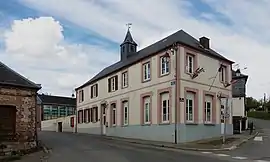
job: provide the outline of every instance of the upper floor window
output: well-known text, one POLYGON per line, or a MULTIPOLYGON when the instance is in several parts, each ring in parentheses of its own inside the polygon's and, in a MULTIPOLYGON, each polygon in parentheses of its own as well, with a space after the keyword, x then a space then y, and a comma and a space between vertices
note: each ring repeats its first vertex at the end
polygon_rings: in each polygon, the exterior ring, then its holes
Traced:
POLYGON ((161 70, 160 68, 161 72, 161 76, 164 75, 168 74, 169 72, 169 63, 170 61, 168 56, 163 56, 162 58, 161 56, 160 62, 161 60, 160 65, 161 63, 161 70))
POLYGON ((132 44, 130 47, 130 52, 135 52, 135 48, 132 44))
POLYGON ((226 80, 227 78, 227 73, 226 75, 227 70, 227 67, 222 65, 221 67, 220 74, 220 81, 223 82, 228 81, 226 80))
POLYGON ((91 98, 94 98, 98 96, 98 84, 94 84, 96 85, 92 85, 91 88, 91 98))
POLYGON ((126 71, 127 72, 123 72, 122 75, 122 88, 124 88, 128 87, 128 72, 126 71))
POLYGON ((79 92, 79 102, 83 102, 84 100, 84 92, 85 91, 81 90, 79 92))
POLYGON ((187 54, 186 57, 186 69, 187 73, 188 73, 192 74, 194 71, 194 56, 190 54, 187 54))
POLYGON ((147 81, 151 79, 151 67, 150 69, 151 65, 150 67, 150 62, 146 62, 148 63, 144 63, 143 66, 143 81, 147 81))
POLYGON ((108 92, 113 92, 117 90, 118 90, 118 76, 116 76, 118 75, 114 76, 108 79, 108 92))

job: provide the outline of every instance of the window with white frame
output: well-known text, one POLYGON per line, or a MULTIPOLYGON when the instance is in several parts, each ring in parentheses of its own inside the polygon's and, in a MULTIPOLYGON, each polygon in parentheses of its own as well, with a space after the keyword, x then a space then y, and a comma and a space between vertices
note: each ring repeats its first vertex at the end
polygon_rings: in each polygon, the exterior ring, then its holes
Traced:
POLYGON ((122 75, 122 88, 124 88, 128 87, 128 72, 123 72, 122 75))
POLYGON ((118 90, 118 76, 117 75, 108 79, 108 90, 109 92, 113 92, 117 90, 118 90))
POLYGON ((187 67, 186 68, 187 72, 192 74, 194 70, 194 56, 190 54, 188 54, 186 58, 186 63, 187 67))
POLYGON ((146 62, 148 63, 143 64, 143 81, 147 81, 151 79, 151 75, 150 62, 146 62))
POLYGON ((186 99, 186 121, 191 122, 195 121, 194 120, 194 108, 195 104, 194 106, 195 94, 192 92, 187 92, 186 99))
POLYGON ((85 91, 81 90, 79 92, 79 102, 83 102, 84 100, 84 92, 85 91))
POLYGON ((124 101, 123 103, 123 107, 124 111, 123 109, 124 115, 123 113, 124 117, 123 115, 124 122, 123 120, 124 124, 123 122, 124 125, 128 125, 129 114, 128 105, 128 101, 124 101))
POLYGON ((166 93, 162 93, 161 96, 161 104, 160 102, 161 106, 161 110, 162 112, 161 111, 162 118, 162 122, 169 122, 169 113, 170 115, 169 108, 169 103, 170 105, 169 100, 169 94, 168 92, 166 93))
POLYGON ((160 61, 161 67, 160 71, 161 69, 161 75, 165 75, 169 73, 169 57, 167 56, 162 56, 160 60, 161 62, 160 61))
POLYGON ((220 73, 222 74, 220 74, 221 78, 221 82, 225 82, 226 80, 226 70, 227 72, 226 66, 222 66, 221 69, 220 73))
POLYGON ((112 126, 115 126, 116 124, 116 105, 114 102, 112 105, 111 103, 112 113, 112 126))
POLYGON ((144 108, 144 122, 145 124, 149 124, 150 122, 150 103, 151 105, 150 100, 150 96, 145 97, 143 98, 144 108))
POLYGON ((91 98, 94 98, 98 96, 98 84, 94 84, 96 85, 92 85, 91 88, 91 98))
POLYGON ((213 101, 213 97, 209 95, 206 95, 205 98, 205 122, 210 123, 212 122, 212 115, 213 101))

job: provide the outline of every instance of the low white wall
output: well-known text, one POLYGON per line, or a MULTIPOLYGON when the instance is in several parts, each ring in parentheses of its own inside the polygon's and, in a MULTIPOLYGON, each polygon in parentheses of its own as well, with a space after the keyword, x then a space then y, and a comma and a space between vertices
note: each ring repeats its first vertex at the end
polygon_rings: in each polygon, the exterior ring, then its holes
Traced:
POLYGON ((242 97, 240 98, 234 98, 232 99, 233 103, 233 116, 245 116, 245 107, 244 98, 242 97))
POLYGON ((44 131, 54 131, 58 132, 58 123, 61 122, 62 122, 62 131, 65 132, 75 132, 76 118, 74 114, 73 116, 69 116, 61 118, 54 119, 50 120, 42 121, 41 124, 41 130, 44 131), (73 128, 70 126, 71 118, 72 117, 74 117, 74 126, 73 128))

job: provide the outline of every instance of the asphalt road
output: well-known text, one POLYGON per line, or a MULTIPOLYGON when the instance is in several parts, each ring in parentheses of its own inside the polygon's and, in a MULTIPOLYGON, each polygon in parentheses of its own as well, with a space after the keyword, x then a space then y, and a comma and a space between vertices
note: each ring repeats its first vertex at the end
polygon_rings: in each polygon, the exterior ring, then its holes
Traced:
POLYGON ((256 160, 266 161, 270 161, 270 121, 265 120, 253 119, 249 119, 249 120, 253 121, 256 128, 255 132, 256 131, 258 131, 260 132, 258 136, 257 137, 258 140, 252 140, 243 145, 239 148, 235 150, 228 152, 219 152, 217 153, 227 154, 233 156, 241 157, 245 157, 249 159, 256 160), (261 137, 262 141, 260 141, 260 139, 261 137))
POLYGON ((118 143, 113 141, 109 141, 99 137, 95 137, 85 134, 60 133, 52 132, 39 132, 39 138, 50 148, 52 148, 52 152, 50 154, 47 159, 48 162, 85 162, 93 161, 104 162, 112 161, 123 162, 136 162, 140 161, 145 162, 149 161, 158 162, 180 162, 221 162, 230 161, 223 158, 205 156, 199 153, 182 151, 177 152, 169 150, 162 150, 158 149, 139 145, 118 143))

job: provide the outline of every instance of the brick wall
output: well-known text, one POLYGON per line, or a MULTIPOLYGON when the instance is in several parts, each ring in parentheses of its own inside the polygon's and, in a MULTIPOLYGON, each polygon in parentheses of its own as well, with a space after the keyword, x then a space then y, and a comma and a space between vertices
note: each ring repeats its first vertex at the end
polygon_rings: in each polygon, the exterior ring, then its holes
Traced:
POLYGON ((8 144, 13 146, 12 147, 14 151, 14 148, 19 149, 30 149, 37 146, 36 139, 37 141, 36 132, 36 96, 37 92, 34 90, 21 89, 10 87, 1 87, 0 85, 0 114, 1 112, 1 106, 6 106, 4 105, 12 106, 16 106, 16 127, 15 131, 16 133, 13 141, 8 143, 8 144))

